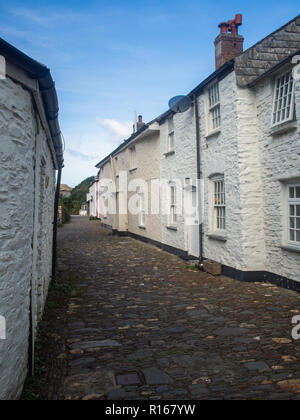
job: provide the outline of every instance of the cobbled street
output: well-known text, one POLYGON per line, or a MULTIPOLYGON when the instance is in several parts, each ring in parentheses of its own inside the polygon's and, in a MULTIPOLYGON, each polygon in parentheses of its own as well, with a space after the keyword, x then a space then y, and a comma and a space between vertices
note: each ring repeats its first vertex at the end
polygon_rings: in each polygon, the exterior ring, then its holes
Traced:
POLYGON ((300 313, 299 294, 267 284, 242 283, 225 277, 214 277, 205 273, 192 270, 186 262, 154 247, 129 238, 113 236, 111 232, 102 228, 99 221, 90 221, 86 218, 74 217, 71 223, 59 230, 59 256, 58 267, 61 272, 76 273, 80 279, 79 287, 82 293, 73 295, 69 307, 67 327, 66 353, 68 368, 67 375, 62 380, 59 399, 76 400, 119 400, 142 399, 146 400, 189 399, 300 399, 300 342, 292 339, 292 318, 300 313))

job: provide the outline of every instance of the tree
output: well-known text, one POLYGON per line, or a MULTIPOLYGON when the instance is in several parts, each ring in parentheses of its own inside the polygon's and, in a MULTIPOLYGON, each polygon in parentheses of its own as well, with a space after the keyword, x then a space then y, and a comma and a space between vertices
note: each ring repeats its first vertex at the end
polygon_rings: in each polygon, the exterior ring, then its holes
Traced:
POLYGON ((87 178, 78 185, 72 190, 71 195, 70 197, 66 198, 61 197, 60 202, 65 212, 68 212, 69 214, 78 215, 80 209, 82 205, 86 200, 86 197, 89 190, 90 185, 94 180, 94 176, 87 178))

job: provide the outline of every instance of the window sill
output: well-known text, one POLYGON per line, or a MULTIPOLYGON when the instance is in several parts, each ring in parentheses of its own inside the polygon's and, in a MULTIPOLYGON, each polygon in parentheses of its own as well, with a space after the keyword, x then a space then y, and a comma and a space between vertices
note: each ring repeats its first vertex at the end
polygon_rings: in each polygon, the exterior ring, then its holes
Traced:
POLYGON ((281 248, 282 249, 286 251, 294 252, 296 253, 300 253, 300 247, 295 246, 291 245, 282 245, 281 248))
POLYGON ((142 225, 139 225, 139 229, 146 230, 146 226, 142 225))
POLYGON ((297 121, 291 121, 283 123, 282 123, 275 126, 271 127, 270 131, 270 135, 273 136, 275 136, 283 134, 287 132, 295 130, 298 128, 297 123, 297 121))
POLYGON ((178 231, 178 228, 175 226, 167 226, 167 229, 170 230, 174 231, 178 231))
POLYGON ((166 157, 170 157, 169 156, 175 155, 175 151, 170 151, 166 153, 164 153, 165 158, 166 157))
POLYGON ((137 168, 133 168, 129 170, 129 173, 133 173, 133 172, 137 171, 137 168))
POLYGON ((225 235, 220 234, 216 233, 212 234, 208 234, 207 237, 212 240, 216 240, 222 242, 227 242, 227 236, 225 235))
POLYGON ((208 134, 207 134, 205 138, 208 139, 213 138, 211 137, 217 136, 221 133, 221 129, 219 128, 217 129, 216 129, 212 131, 208 134))

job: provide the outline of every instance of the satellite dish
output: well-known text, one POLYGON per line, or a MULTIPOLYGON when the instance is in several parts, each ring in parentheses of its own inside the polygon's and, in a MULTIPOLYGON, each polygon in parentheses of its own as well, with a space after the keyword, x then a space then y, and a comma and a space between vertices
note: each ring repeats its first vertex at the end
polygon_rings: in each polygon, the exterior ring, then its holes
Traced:
POLYGON ((186 111, 190 108, 191 104, 191 99, 187 96, 176 96, 169 101, 169 107, 173 112, 178 113, 182 113, 186 111))

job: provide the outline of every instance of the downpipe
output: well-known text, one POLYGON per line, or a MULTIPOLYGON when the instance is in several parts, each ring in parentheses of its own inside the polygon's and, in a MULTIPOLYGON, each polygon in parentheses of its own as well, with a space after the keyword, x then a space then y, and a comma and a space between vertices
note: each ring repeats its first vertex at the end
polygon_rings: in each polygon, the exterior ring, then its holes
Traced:
POLYGON ((52 261, 52 280, 56 279, 55 278, 56 273, 57 257, 57 239, 58 217, 58 210, 59 204, 60 190, 61 184, 62 170, 62 166, 59 166, 57 178, 57 184, 55 196, 54 211, 53 233, 53 240, 52 261))
POLYGON ((199 257, 199 269, 203 271, 203 224, 201 210, 201 204, 202 204, 200 199, 201 195, 200 190, 200 181, 202 173, 201 170, 201 149, 200 132, 199 111, 199 107, 196 94, 195 94, 193 100, 194 98, 195 119, 196 133, 197 165, 197 178, 199 181, 199 189, 198 193, 199 205, 199 257))

